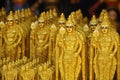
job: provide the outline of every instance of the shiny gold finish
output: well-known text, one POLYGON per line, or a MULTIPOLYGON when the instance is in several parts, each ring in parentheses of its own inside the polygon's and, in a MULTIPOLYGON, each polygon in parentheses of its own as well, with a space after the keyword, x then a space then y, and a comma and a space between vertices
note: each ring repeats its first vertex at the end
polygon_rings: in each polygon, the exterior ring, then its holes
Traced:
POLYGON ((101 14, 100 14, 99 18, 96 18, 94 14, 89 22, 88 21, 87 17, 83 17, 82 11, 80 9, 72 13, 66 18, 63 12, 58 16, 56 9, 51 9, 45 12, 45 11, 41 13, 39 17, 36 17, 36 15, 33 15, 30 9, 31 8, 14 11, 10 11, 8 15, 7 15, 5 10, 3 7, 0 11, 0 80, 113 80, 113 77, 117 76, 117 79, 119 80, 120 76, 120 60, 119 56, 120 50, 120 38, 118 34, 114 28, 114 26, 112 22, 109 18, 108 14, 106 10, 102 10, 101 14))

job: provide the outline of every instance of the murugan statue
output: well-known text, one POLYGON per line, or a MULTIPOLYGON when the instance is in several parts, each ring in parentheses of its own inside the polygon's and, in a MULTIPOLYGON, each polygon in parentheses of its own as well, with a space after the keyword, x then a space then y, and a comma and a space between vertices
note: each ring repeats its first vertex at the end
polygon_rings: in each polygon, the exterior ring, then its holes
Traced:
POLYGON ((51 67, 48 67, 50 66, 46 63, 44 63, 44 64, 39 66, 38 73, 38 74, 40 78, 38 79, 43 80, 53 80, 52 75, 53 75, 53 71, 51 67))
POLYGON ((30 39, 30 58, 35 58, 35 54, 34 56, 35 52, 35 45, 34 47, 35 43, 35 35, 36 27, 38 26, 38 22, 36 22, 38 21, 34 22, 31 24, 31 28, 30 39))
POLYGON ((49 63, 50 63, 54 64, 55 60, 54 62, 55 58, 55 50, 56 38, 57 34, 56 36, 57 32, 57 28, 55 24, 52 24, 50 28, 50 32, 49 41, 49 63))
POLYGON ((21 32, 18 26, 17 28, 14 24, 14 20, 13 22, 14 19, 12 11, 11 11, 7 18, 8 21, 5 28, 4 33, 4 41, 5 41, 4 45, 4 49, 5 57, 9 57, 13 60, 18 59, 16 58, 20 58, 21 49, 19 43, 20 45, 20 43, 22 36, 21 32))
MULTIPOLYGON (((91 38, 90 53, 90 64, 94 65, 93 66, 93 67, 90 66, 91 69, 94 69, 95 75, 95 79, 98 80, 113 80, 114 75, 116 70, 117 62, 117 61, 116 57, 115 57, 118 51, 119 38, 116 32, 111 29, 111 25, 109 20, 105 18, 103 18, 103 20, 101 24, 100 29, 96 29, 93 33, 92 40, 91 38)), ((92 78, 89 80, 93 80, 92 78)), ((90 76, 92 77, 91 73, 90 76)))
POLYGON ((7 66, 5 65, 3 65, 1 73, 2 75, 2 80, 5 80, 7 70, 7 66))
POLYGON ((34 54, 36 58, 40 58, 40 62, 46 62, 48 59, 48 46, 49 36, 49 32, 47 27, 46 29, 45 20, 43 16, 39 16, 41 17, 38 19, 38 26, 36 28, 36 33, 34 34, 35 36, 34 42, 35 40, 35 42, 33 46, 35 47, 35 54, 34 54))
POLYGON ((7 71, 4 72, 4 77, 6 77, 2 79, 4 80, 17 80, 17 74, 18 74, 16 69, 13 69, 13 68, 10 63, 9 65, 8 63, 7 68, 8 66, 7 71))
MULTIPOLYGON (((59 66, 58 64, 59 68, 61 77, 60 79, 59 76, 56 76, 56 80, 60 80, 58 79, 65 80, 78 80, 79 74, 81 71, 81 65, 82 61, 81 60, 81 56, 80 56, 82 51, 83 47, 82 48, 83 41, 80 39, 81 35, 79 32, 75 31, 73 27, 74 27, 74 25, 72 21, 71 20, 70 18, 66 23, 66 28, 67 26, 65 34, 64 33, 62 38, 61 36, 62 39, 57 39, 56 44, 57 42, 56 47, 56 54, 57 58, 59 61, 59 66), (59 41, 60 40, 62 41, 59 41)), ((57 61, 56 63, 58 63, 57 61)))
MULTIPOLYGON (((90 44, 93 33, 96 29, 98 24, 97 21, 96 17, 94 16, 96 15, 93 15, 89 24, 89 29, 90 27, 89 34, 87 36, 88 41, 87 42, 88 48, 90 48, 90 44)), ((94 75, 93 68, 90 67, 93 67, 92 62, 91 64, 92 60, 90 60, 89 61, 89 79, 92 80, 94 79, 94 75)), ((90 59, 91 55, 89 52, 89 59, 90 59)))
POLYGON ((19 80, 34 80, 34 76, 35 74, 33 69, 30 69, 28 64, 27 64, 23 66, 22 67, 20 73, 19 80))
POLYGON ((3 21, 6 22, 6 14, 7 16, 5 8, 3 6, 1 10, 2 13, 3 21))

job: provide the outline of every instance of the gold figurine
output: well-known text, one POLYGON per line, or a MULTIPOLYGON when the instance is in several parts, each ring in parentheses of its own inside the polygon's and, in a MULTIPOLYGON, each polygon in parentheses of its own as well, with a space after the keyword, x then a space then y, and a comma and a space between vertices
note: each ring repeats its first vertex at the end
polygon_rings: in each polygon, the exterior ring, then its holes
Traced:
MULTIPOLYGON (((69 19, 66 23, 66 31, 62 38, 62 41, 59 41, 59 39, 57 39, 56 50, 56 56, 58 60, 59 61, 55 63, 58 63, 59 69, 60 70, 61 80, 78 80, 79 74, 81 70, 81 65, 82 61, 81 60, 81 55, 80 57, 83 48, 82 45, 83 43, 81 39, 80 38, 81 34, 80 34, 74 30, 73 26, 74 28, 74 26, 73 22, 69 19)), ((59 78, 56 73, 56 80, 59 80, 59 78)))
MULTIPOLYGON (((94 66, 89 68, 93 68, 95 73, 95 79, 98 80, 113 80, 114 75, 116 70, 117 62, 117 61, 116 57, 115 57, 118 51, 119 38, 115 31, 114 32, 111 28, 111 25, 109 21, 104 17, 100 27, 100 29, 96 29, 93 33, 92 40, 91 38, 90 51, 90 62, 91 60, 90 64, 91 64, 94 66), (108 74, 107 76, 105 75, 108 74)), ((92 76, 91 74, 90 76, 92 76)), ((93 80, 92 78, 91 80, 93 80)))
POLYGON ((4 46, 4 51, 5 57, 9 57, 13 60, 18 59, 16 58, 20 58, 21 51, 20 42, 22 38, 22 35, 20 30, 19 27, 15 26, 14 19, 14 17, 12 11, 11 11, 7 18, 8 21, 5 27, 4 34, 4 40, 5 42, 3 46, 4 46))

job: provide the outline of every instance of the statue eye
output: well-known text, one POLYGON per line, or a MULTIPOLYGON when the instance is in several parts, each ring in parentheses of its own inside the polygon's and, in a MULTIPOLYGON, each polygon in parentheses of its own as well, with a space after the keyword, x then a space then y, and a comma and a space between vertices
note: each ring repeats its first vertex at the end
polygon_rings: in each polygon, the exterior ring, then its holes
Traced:
POLYGON ((106 26, 102 26, 101 29, 108 29, 108 27, 106 26))

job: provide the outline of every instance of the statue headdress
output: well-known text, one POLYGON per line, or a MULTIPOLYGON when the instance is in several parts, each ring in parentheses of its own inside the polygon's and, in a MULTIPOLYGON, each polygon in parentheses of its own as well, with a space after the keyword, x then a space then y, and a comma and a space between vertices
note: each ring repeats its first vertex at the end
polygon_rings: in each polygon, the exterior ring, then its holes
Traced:
POLYGON ((59 23, 65 23, 66 21, 64 14, 65 13, 61 13, 60 18, 58 20, 59 23))

